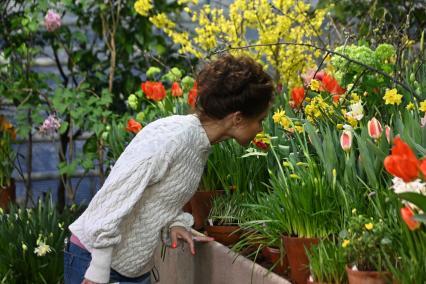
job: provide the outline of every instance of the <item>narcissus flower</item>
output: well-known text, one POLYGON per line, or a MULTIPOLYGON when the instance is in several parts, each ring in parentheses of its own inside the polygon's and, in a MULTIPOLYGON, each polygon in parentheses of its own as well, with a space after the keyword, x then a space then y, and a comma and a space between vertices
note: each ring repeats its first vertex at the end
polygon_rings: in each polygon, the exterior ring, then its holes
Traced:
POLYGON ((172 96, 175 97, 181 97, 183 94, 183 92, 180 86, 177 82, 174 82, 172 85, 172 96))
POLYGON ((401 103, 402 95, 401 95, 397 93, 397 89, 393 88, 395 89, 388 90, 390 89, 387 89, 383 98, 385 100, 385 104, 387 105, 389 104, 394 105, 398 105, 401 103))
POLYGON ((372 223, 368 223, 364 225, 367 230, 372 230, 374 226, 372 223))
POLYGON ((420 105, 419 110, 426 113, 426 100, 425 100, 421 102, 420 101, 420 105))
POLYGON ((143 91, 147 98, 155 101, 159 101, 163 100, 166 96, 166 92, 165 88, 161 82, 154 82, 148 81, 141 84, 142 91, 143 91))
POLYGON ((383 130, 381 124, 377 119, 373 117, 370 121, 369 120, 367 125, 368 129, 368 133, 371 138, 375 139, 379 139, 381 136, 383 130))
POLYGON ((344 240, 342 243, 342 247, 345 248, 350 244, 350 240, 344 240))
POLYGON ((413 219, 414 215, 414 214, 411 208, 407 206, 400 209, 400 213, 402 218, 410 230, 413 231, 419 228, 421 223, 413 219))
POLYGON ((142 129, 142 125, 138 122, 132 118, 128 120, 126 130, 135 134, 136 134, 142 129))
POLYGON ((352 143, 352 132, 349 130, 344 130, 340 138, 340 142, 341 146, 344 151, 348 151, 351 149, 352 143))
POLYGON ((391 152, 391 155, 387 156, 384 161, 384 166, 387 171, 394 176, 398 177, 404 180, 404 182, 410 182, 414 180, 418 177, 419 173, 420 161, 418 161, 414 153, 409 146, 401 138, 397 136, 394 140, 394 145, 391 152))

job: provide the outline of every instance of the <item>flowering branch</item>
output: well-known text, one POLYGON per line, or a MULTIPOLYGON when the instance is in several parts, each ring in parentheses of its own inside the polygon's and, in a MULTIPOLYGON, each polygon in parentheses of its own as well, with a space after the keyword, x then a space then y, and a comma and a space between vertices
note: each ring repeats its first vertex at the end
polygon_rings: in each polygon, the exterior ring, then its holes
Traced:
POLYGON ((416 94, 409 86, 381 70, 351 58, 346 55, 342 54, 343 53, 336 52, 325 47, 320 47, 313 44, 306 43, 286 42, 275 42, 277 43, 263 44, 254 44, 245 46, 237 47, 233 47, 231 46, 224 49, 210 52, 206 57, 207 58, 211 57, 212 55, 217 54, 223 53, 232 50, 237 50, 246 49, 254 47, 263 47, 279 45, 290 45, 310 47, 316 49, 341 57, 349 61, 349 62, 357 64, 367 69, 377 73, 389 79, 396 84, 399 85, 408 91, 412 95, 419 100, 422 98, 416 94))

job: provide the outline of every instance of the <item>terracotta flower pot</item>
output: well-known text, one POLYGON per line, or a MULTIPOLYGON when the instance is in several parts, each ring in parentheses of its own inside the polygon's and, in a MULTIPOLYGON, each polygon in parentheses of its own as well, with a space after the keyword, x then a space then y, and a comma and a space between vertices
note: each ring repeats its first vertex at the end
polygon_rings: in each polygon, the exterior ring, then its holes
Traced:
POLYGON ((277 263, 274 268, 273 271, 278 274, 281 275, 285 274, 288 268, 288 261, 286 253, 285 255, 284 253, 283 258, 280 262, 281 255, 280 251, 278 248, 268 247, 264 247, 262 251, 262 255, 269 264, 273 264, 277 263))
POLYGON ((346 271, 348 276, 349 284, 384 284, 389 283, 392 281, 392 277, 391 273, 387 272, 369 271, 359 271, 353 270, 347 266, 346 267, 346 271))
POLYGON ((222 243, 223 245, 228 246, 234 244, 239 240, 241 236, 241 231, 237 231, 241 228, 238 226, 209 226, 209 225, 205 227, 205 228, 207 232, 208 236, 212 237, 218 242, 222 243))
POLYGON ((218 194, 223 194, 223 190, 219 190, 215 191, 196 191, 195 193, 189 201, 193 217, 194 217, 194 223, 193 228, 196 230, 200 230, 204 227, 212 205, 212 197, 218 194))
POLYGON ((2 209, 7 210, 9 209, 9 203, 15 203, 16 199, 15 184, 15 182, 13 178, 10 183, 10 185, 4 187, 0 187, 0 208, 4 208, 2 209))
POLYGON ((300 284, 305 284, 308 279, 310 274, 309 267, 309 261, 305 251, 305 247, 310 250, 311 245, 318 243, 319 239, 315 238, 303 238, 283 236, 283 241, 287 255, 290 267, 290 272, 291 278, 295 283, 300 284))

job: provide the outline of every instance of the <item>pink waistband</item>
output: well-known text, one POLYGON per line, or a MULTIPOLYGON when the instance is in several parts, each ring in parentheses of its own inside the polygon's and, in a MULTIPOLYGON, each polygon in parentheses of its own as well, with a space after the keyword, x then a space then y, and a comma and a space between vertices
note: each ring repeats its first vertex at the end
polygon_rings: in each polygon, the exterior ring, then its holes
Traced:
POLYGON ((70 242, 78 246, 83 249, 87 250, 84 246, 80 241, 77 236, 76 237, 73 233, 70 238, 70 242))

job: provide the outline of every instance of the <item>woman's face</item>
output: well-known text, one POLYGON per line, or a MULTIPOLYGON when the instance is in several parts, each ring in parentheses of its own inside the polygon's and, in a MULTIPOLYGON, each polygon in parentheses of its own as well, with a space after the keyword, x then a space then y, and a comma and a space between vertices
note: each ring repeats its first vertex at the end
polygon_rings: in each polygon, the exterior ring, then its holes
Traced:
POLYGON ((247 146, 255 137, 258 133, 263 131, 263 127, 262 123, 266 116, 269 110, 269 108, 259 115, 253 118, 247 118, 241 115, 241 120, 235 128, 234 132, 232 136, 239 144, 243 146, 247 146))

